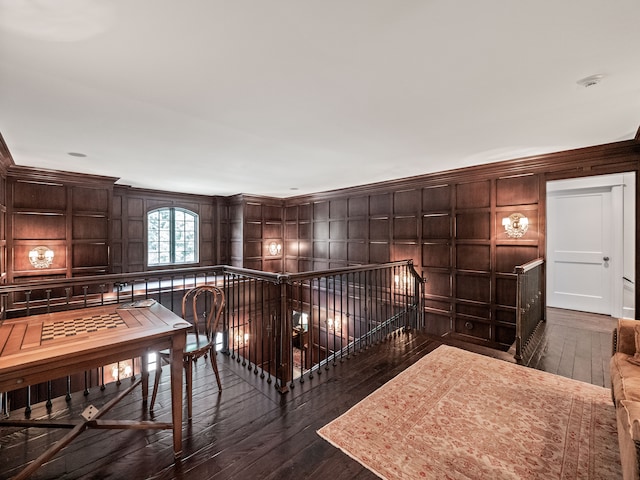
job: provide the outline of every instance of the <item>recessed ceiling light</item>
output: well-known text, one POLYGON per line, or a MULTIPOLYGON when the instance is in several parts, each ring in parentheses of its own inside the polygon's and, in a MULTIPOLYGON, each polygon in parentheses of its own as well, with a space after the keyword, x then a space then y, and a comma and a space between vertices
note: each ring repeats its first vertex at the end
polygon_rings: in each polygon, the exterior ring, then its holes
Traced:
POLYGON ((291 187, 290 190, 295 191, 299 190, 299 188, 297 187, 291 187))
POLYGON ((581 79, 576 82, 579 85, 586 88, 589 87, 596 85, 604 78, 604 75, 600 74, 596 74, 581 79))
POLYGON ((70 156, 83 158, 88 156, 87 155, 79 152, 68 152, 69 157, 70 156))

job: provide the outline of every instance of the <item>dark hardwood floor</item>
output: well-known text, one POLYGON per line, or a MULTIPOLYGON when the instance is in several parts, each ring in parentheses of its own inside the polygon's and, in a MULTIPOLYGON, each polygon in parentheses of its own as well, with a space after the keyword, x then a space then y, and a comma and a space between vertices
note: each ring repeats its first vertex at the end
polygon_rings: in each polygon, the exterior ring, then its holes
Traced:
MULTIPOLYGON (((219 354, 218 361, 224 390, 218 395, 212 370, 208 362, 199 362, 194 372, 194 417, 192 423, 184 425, 183 458, 174 462, 170 431, 132 431, 94 430, 85 432, 32 477, 39 479, 72 479, 81 478, 104 479, 208 479, 376 479, 375 475, 319 437, 315 431, 341 414, 404 369, 443 343, 449 344, 513 362, 511 354, 478 346, 431 337, 419 332, 409 332, 374 346, 363 352, 328 367, 302 383, 296 381, 294 389, 285 395, 278 394, 273 385, 229 357, 219 354)), ((546 371, 603 386, 609 387, 608 363, 611 352, 611 333, 616 321, 605 316, 550 309, 538 354, 532 366, 546 371)), ((66 432, 38 429, 2 428, 0 432, 0 478, 9 478, 66 432)), ((112 383, 103 391, 94 388, 86 398, 78 392, 69 403, 60 398, 55 401, 52 416, 58 418, 76 418, 88 404, 100 406, 112 397, 118 388, 112 383)), ((107 415, 113 419, 149 418, 141 405, 140 391, 136 390, 107 415)), ((155 418, 162 421, 170 418, 168 371, 162 377, 155 418)), ((36 405, 32 417, 46 415, 43 405, 36 405)))

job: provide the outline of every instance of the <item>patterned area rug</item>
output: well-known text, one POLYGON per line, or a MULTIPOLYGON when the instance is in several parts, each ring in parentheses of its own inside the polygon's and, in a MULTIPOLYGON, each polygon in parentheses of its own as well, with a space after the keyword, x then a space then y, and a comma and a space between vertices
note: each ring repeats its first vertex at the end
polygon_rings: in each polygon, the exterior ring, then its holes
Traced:
POLYGON ((446 346, 440 346, 333 421, 318 431, 321 436, 382 478, 393 479, 620 479, 621 474, 614 409, 608 389, 524 367, 446 346))

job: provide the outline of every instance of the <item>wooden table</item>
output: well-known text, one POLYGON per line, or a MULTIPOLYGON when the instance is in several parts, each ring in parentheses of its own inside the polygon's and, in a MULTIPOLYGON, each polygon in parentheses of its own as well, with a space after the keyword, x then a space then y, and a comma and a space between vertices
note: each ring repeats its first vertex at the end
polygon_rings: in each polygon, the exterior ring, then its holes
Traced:
MULTIPOLYGON (((138 381, 83 422, 65 425, 46 421, 38 426, 72 428, 68 434, 34 461, 15 478, 26 478, 87 428, 169 428, 173 430, 173 447, 175 456, 179 458, 182 448, 182 360, 188 323, 158 303, 151 301, 142 301, 126 304, 95 307, 32 316, 18 319, 6 320, 0 325, 0 392, 6 392, 123 360, 140 357, 142 361, 142 374, 138 381), (138 385, 142 384, 143 403, 147 401, 148 391, 148 376, 147 354, 167 348, 171 350, 171 379, 172 423, 147 421, 99 420, 101 416, 138 385)), ((34 426, 35 420, 0 420, 0 426, 13 425, 34 426)))

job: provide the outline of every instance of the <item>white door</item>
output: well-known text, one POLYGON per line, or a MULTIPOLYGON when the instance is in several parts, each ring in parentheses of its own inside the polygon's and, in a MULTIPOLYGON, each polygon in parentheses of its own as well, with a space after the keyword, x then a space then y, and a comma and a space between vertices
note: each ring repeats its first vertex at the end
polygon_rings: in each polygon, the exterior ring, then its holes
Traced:
POLYGON ((612 228, 614 214, 611 185, 573 190, 563 190, 549 191, 547 198, 547 271, 547 306, 597 313, 612 314, 612 266, 615 247, 612 228))

